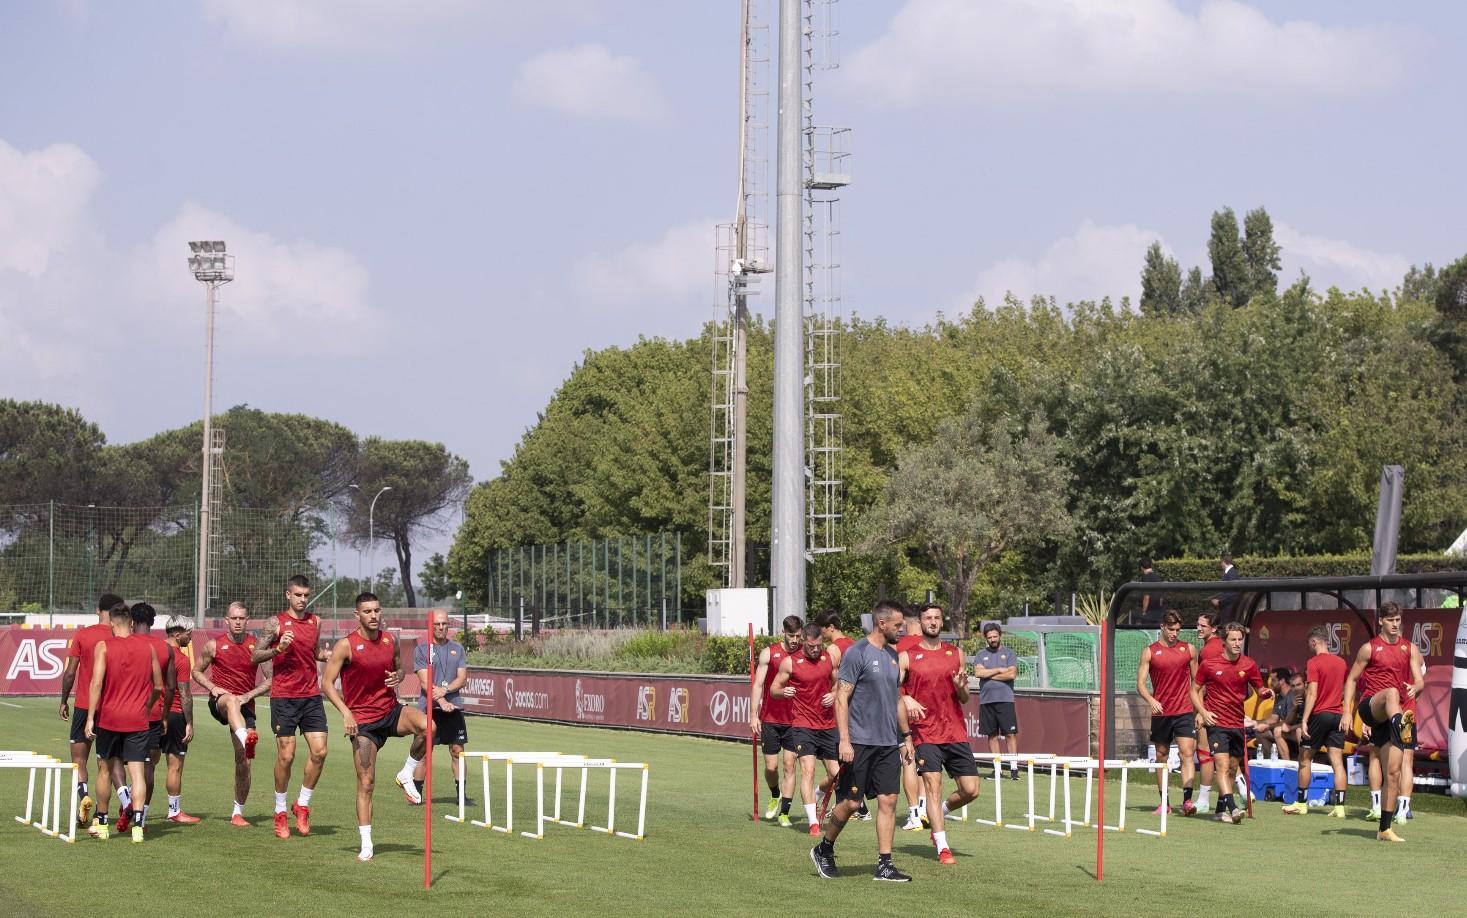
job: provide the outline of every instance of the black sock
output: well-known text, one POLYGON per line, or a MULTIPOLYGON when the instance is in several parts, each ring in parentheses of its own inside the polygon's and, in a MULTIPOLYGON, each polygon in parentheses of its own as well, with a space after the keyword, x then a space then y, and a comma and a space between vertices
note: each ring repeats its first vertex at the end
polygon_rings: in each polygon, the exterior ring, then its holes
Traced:
POLYGON ((96 818, 99 825, 105 827, 108 822, 108 815, 104 812, 99 812, 96 818))
POLYGON ((1381 816, 1379 822, 1379 831, 1384 832, 1390 829, 1395 815, 1395 808, 1382 806, 1381 816))
POLYGON ((145 818, 142 809, 134 809, 132 812, 132 824, 139 827, 143 827, 145 818))
POLYGON ((88 796, 87 784, 84 782, 80 782, 77 786, 78 798, 88 796))
POLYGON ((1221 797, 1218 804, 1219 808, 1219 812, 1230 811, 1236 808, 1234 804, 1234 798, 1232 794, 1228 794, 1221 797))
POLYGON ((1224 809, 1224 801, 1229 799, 1228 795, 1219 794, 1216 802, 1215 803, 1215 813, 1221 813, 1224 809))
POLYGON ((817 847, 821 854, 826 855, 833 855, 835 846, 834 842, 827 839, 822 837, 817 847))
POLYGON ((425 783, 424 781, 415 780, 414 783, 416 787, 420 794, 424 791, 425 783))
POLYGON ((769 786, 769 794, 771 798, 776 798, 780 796, 779 790, 777 786, 769 786))
POLYGON ((1189 802, 1192 798, 1194 789, 1191 786, 1183 787, 1184 803, 1189 802))
POLYGON ((1346 791, 1342 790, 1337 790, 1332 792, 1332 797, 1335 805, 1343 806, 1345 802, 1346 791))
POLYGON ((892 856, 890 852, 886 853, 878 853, 878 865, 890 865, 892 856))
POLYGON ((1307 797, 1307 788, 1303 787, 1298 788, 1296 793, 1297 795, 1296 802, 1301 804, 1306 803, 1307 797))
POLYGON ((792 798, 786 797, 780 797, 780 815, 788 815, 792 802, 792 798))

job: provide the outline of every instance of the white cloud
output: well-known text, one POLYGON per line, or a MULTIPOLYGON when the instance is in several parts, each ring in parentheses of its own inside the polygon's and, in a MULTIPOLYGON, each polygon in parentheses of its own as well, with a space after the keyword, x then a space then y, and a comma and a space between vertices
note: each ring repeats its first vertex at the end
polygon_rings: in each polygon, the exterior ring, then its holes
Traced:
POLYGON ((1283 266, 1280 276, 1280 285, 1287 285, 1296 278, 1300 269, 1310 276, 1312 289, 1321 290, 1334 286, 1346 289, 1390 290, 1399 285, 1411 262, 1401 255, 1376 252, 1347 241, 1305 234, 1289 224, 1275 223, 1275 241, 1281 246, 1283 266))
MULTIPOLYGON (((639 307, 648 312, 671 303, 679 308, 711 306, 714 293, 714 256, 716 220, 710 218, 674 226, 653 242, 632 244, 610 255, 595 253, 581 260, 573 271, 573 286, 587 302, 609 305, 639 307)), ((698 313, 697 322, 706 314, 698 313)))
POLYGON ((82 150, 72 144, 56 144, 25 154, 0 139, 0 272, 10 270, 34 277, 45 273, 54 256, 70 247, 83 228, 90 199, 101 179, 101 170, 82 150))
POLYGON ((412 0, 201 0, 206 15, 246 41, 283 50, 390 51, 425 40, 466 35, 490 37, 516 33, 530 26, 548 25, 560 28, 586 25, 593 21, 600 0, 412 0))
POLYGON ((863 96, 896 105, 968 103, 1061 94, 1277 97, 1281 95, 1352 96, 1393 86, 1403 77, 1411 35, 1402 29, 1382 26, 1330 26, 1303 20, 1275 21, 1253 6, 1233 0, 1206 0, 1192 13, 1171 0, 908 0, 879 39, 854 53, 844 73, 850 87, 863 96))
POLYGON ((667 113, 667 105, 656 83, 634 57, 615 55, 603 45, 591 43, 569 48, 543 52, 523 63, 513 87, 514 96, 525 102, 576 116, 639 122, 655 121, 667 113))
POLYGON ((1107 296, 1117 305, 1123 296, 1129 296, 1133 306, 1139 301, 1141 271, 1146 249, 1161 238, 1159 233, 1131 224, 1100 226, 1086 219, 1073 234, 1055 241, 1037 258, 1007 256, 979 272, 971 293, 959 307, 965 311, 979 295, 991 307, 1003 301, 1005 294, 1010 293, 1025 301, 1034 295, 1053 296, 1061 304, 1085 300, 1098 301, 1107 296))

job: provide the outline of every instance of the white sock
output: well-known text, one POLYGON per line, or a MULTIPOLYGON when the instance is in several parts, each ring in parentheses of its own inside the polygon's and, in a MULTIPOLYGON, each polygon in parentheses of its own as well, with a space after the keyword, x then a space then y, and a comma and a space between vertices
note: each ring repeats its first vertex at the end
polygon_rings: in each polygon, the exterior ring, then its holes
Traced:
POLYGON ((275 792, 275 813, 281 813, 286 812, 287 806, 287 792, 275 792))
POLYGON ((1409 797, 1402 796, 1398 796, 1396 811, 1397 815, 1406 813, 1409 809, 1409 797))
POLYGON ((372 837, 371 836, 372 828, 369 824, 365 826, 359 826, 359 830, 361 843, 361 847, 363 851, 371 851, 373 847, 372 837))
POLYGON ((949 805, 948 800, 944 799, 941 805, 941 812, 944 817, 948 816, 951 812, 949 805))
POLYGON ((926 800, 925 795, 920 795, 917 805, 918 813, 926 813, 926 800))
POLYGON ((148 815, 149 807, 148 803, 143 805, 142 810, 142 814, 145 823, 148 815))
POLYGON ((412 780, 415 774, 415 771, 421 760, 414 759, 410 754, 406 758, 405 764, 398 775, 406 780, 412 780))
POLYGON ((808 823, 813 825, 817 824, 816 805, 812 803, 805 803, 804 807, 806 814, 808 823))
POLYGON ((242 816, 243 812, 243 805, 238 801, 233 801, 233 807, 232 816, 242 816))
POLYGON ((168 813, 169 817, 178 815, 181 811, 181 795, 168 795, 168 813))
POLYGON ((921 811, 918 806, 912 806, 909 810, 909 818, 913 820, 919 820, 921 811))
POLYGON ((131 795, 130 788, 124 785, 118 789, 118 796, 120 805, 124 809, 130 809, 131 795))
POLYGON ((1379 809, 1381 806, 1381 791, 1371 791, 1371 799, 1372 809, 1379 809))
POLYGON ((817 809, 825 797, 825 792, 817 787, 815 794, 815 803, 817 809))
POLYGON ((1210 788, 1204 785, 1198 792, 1196 805, 1198 809, 1206 809, 1210 801, 1210 788))
POLYGON ((934 845, 939 852, 948 847, 946 832, 942 831, 933 833, 934 845))
POLYGON ((297 805, 301 807, 309 807, 311 798, 313 793, 313 789, 302 786, 299 792, 297 801, 297 805))
POLYGON ((242 727, 233 731, 234 734, 238 739, 242 747, 245 745, 247 740, 247 728, 242 727))

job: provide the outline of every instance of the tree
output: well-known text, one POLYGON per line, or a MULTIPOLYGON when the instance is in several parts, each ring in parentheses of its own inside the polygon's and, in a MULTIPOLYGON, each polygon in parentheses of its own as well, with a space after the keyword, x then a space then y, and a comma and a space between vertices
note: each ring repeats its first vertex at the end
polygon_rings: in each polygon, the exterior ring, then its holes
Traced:
POLYGON ((864 521, 863 550, 875 554, 901 543, 912 547, 933 565, 950 604, 953 622, 967 634, 967 598, 984 567, 1011 547, 1058 538, 1072 527, 1064 499, 1070 477, 1059 458, 1060 444, 1037 417, 1024 424, 1009 415, 987 424, 977 403, 961 416, 942 423, 933 442, 906 453, 877 504, 864 521))
POLYGON ((1249 298, 1265 294, 1276 294, 1278 273, 1281 267, 1280 246, 1274 241, 1272 220, 1262 206, 1245 214, 1243 249, 1248 278, 1247 291, 1249 298))
POLYGON ((1158 240, 1148 248, 1142 273, 1142 289, 1139 307, 1143 315, 1152 316, 1176 315, 1181 309, 1181 288, 1182 280, 1180 266, 1175 259, 1167 257, 1158 240))
POLYGON ((366 542, 369 537, 390 539, 393 543, 405 598, 409 607, 417 607, 417 597, 411 581, 412 562, 411 545, 414 537, 426 531, 439 531, 447 512, 462 503, 472 483, 466 460, 450 453, 442 444, 416 440, 392 441, 370 436, 362 442, 359 468, 360 480, 365 484, 354 492, 350 526, 357 539, 366 542), (384 486, 393 489, 382 494, 373 513, 371 503, 384 486))
POLYGON ((1207 304, 1209 288, 1209 281, 1205 280, 1199 267, 1194 266, 1188 274, 1185 282, 1182 286, 1179 296, 1180 311, 1187 315, 1196 315, 1202 312, 1207 304))
POLYGON ((1208 244, 1208 250, 1212 271, 1212 287, 1222 300, 1236 307, 1241 307, 1247 303, 1250 292, 1250 275, 1236 217, 1232 209, 1226 207, 1219 211, 1214 212, 1211 219, 1211 233, 1208 244))
POLYGON ((1435 303, 1439 284, 1437 273, 1431 262, 1427 262, 1421 267, 1412 264, 1405 275, 1397 292, 1397 298, 1404 302, 1435 303))
POLYGON ((82 503, 89 499, 98 460, 105 438, 100 429, 75 410, 45 403, 0 399, 0 504, 36 503, 51 500, 82 503))
POLYGON ((449 598, 455 594, 459 589, 450 575, 446 559, 442 553, 434 553, 424 564, 420 575, 421 587, 426 598, 432 600, 449 598))

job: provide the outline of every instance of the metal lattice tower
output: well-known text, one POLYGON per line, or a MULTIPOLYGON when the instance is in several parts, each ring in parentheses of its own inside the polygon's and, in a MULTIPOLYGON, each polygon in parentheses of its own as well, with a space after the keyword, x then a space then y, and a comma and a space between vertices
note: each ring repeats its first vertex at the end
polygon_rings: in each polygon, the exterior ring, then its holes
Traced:
POLYGON ((717 227, 715 259, 715 313, 712 346, 708 540, 708 558, 713 566, 726 568, 726 585, 739 588, 745 585, 744 544, 747 395, 746 361, 747 357, 748 301, 760 274, 769 272, 767 206, 769 91, 764 87, 769 63, 768 28, 757 19, 756 0, 743 0, 740 37, 740 175, 734 222, 717 227))
POLYGON ((841 312, 839 190, 850 183, 849 129, 816 126, 812 103, 816 71, 838 68, 838 41, 837 0, 803 0, 803 141, 804 195, 803 236, 805 355, 805 418, 807 550, 811 555, 843 551, 843 421, 841 413, 840 319, 841 312))
POLYGON ((208 458, 211 480, 217 484, 211 490, 209 498, 209 516, 214 522, 207 535, 208 545, 206 554, 208 567, 206 612, 212 608, 214 601, 220 599, 221 562, 225 544, 223 527, 220 523, 223 506, 224 478, 223 458, 225 447, 225 430, 220 427, 211 427, 211 445, 208 458))

